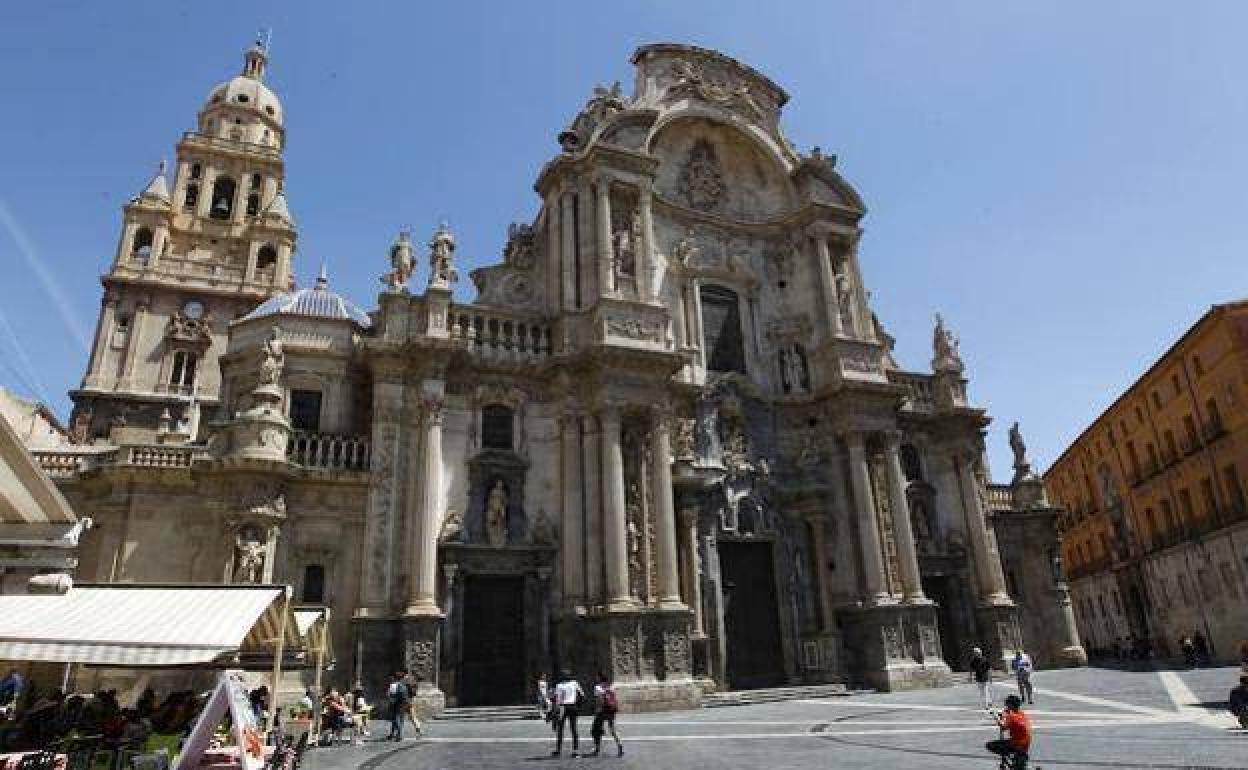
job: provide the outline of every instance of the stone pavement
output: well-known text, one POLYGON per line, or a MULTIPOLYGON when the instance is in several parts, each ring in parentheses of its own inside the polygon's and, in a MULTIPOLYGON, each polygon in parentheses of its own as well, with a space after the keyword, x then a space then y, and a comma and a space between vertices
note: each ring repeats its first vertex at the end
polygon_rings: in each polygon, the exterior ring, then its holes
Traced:
MULTIPOLYGON (((398 744, 381 741, 309 752, 306 770, 411 770, 596 767, 661 769, 730 768, 926 768, 937 769, 997 768, 996 761, 982 750, 983 742, 999 737, 996 728, 977 706, 977 695, 972 685, 962 684, 948 689, 810 700, 662 714, 620 715, 620 729, 627 753, 618 759, 607 737, 603 758, 571 758, 566 744, 563 758, 551 759, 551 729, 541 721, 482 723, 431 722, 424 738, 398 744)), ((1248 735, 1238 730, 1224 709, 1226 694, 1237 680, 1237 668, 1128 672, 1086 668, 1036 673, 1037 703, 1029 709, 1035 729, 1032 768, 1248 768, 1248 735)), ((580 730, 586 749, 589 720, 582 718, 580 730)), ((998 701, 1014 687, 997 686, 998 701)))

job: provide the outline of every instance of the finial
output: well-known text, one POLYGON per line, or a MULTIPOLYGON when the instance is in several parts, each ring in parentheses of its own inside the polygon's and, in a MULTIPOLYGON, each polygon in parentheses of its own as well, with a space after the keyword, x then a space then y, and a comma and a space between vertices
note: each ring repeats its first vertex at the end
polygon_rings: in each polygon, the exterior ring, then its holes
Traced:
POLYGON ((158 174, 163 176, 165 174, 167 165, 166 160, 162 158, 159 162, 158 167, 158 174))
POLYGON ((315 285, 317 289, 323 290, 327 289, 328 285, 327 267, 325 261, 322 260, 319 273, 315 285))

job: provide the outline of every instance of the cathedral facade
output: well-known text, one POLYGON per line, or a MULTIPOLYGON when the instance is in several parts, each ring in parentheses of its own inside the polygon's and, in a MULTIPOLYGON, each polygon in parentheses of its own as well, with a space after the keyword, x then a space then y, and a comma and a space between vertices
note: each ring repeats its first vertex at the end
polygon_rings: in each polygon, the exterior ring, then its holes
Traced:
MULTIPOLYGON (((423 707, 521 702, 537 674, 563 668, 613 676, 627 709, 692 707, 707 690, 798 683, 852 683, 889 689, 943 685, 973 644, 1004 656, 1024 641, 992 527, 993 513, 982 439, 989 418, 970 403, 956 338, 937 320, 930 371, 904 371, 892 357, 892 340, 871 308, 859 252, 865 204, 824 152, 799 153, 780 130, 787 94, 765 76, 725 55, 691 46, 662 44, 637 49, 633 91, 601 86, 557 138, 560 149, 539 173, 537 216, 511 228, 501 262, 460 275, 453 232, 439 227, 424 245, 402 232, 378 262, 383 288, 371 312, 332 291, 324 272, 314 286, 296 290, 290 282, 296 230, 282 187, 285 129, 281 103, 264 84, 267 51, 253 47, 240 75, 215 88, 177 149, 172 188, 161 171, 127 207, 115 261, 107 275, 95 343, 70 423, 76 448, 39 456, 95 528, 82 541, 80 580, 291 583, 300 601, 331 606, 337 678, 379 694, 389 673, 403 667, 418 676, 423 707), (477 299, 461 304, 451 291, 461 277, 473 281, 477 299)), ((1036 592, 1040 602, 1062 602, 1060 572, 1036 592)))

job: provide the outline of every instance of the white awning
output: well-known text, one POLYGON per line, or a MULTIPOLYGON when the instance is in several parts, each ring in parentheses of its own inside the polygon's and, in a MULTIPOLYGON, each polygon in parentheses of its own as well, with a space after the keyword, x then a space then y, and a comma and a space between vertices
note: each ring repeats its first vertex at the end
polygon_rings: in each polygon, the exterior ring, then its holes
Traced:
POLYGON ((75 586, 63 595, 0 595, 0 660, 68 662, 127 667, 148 666, 160 667, 230 662, 241 649, 263 650, 273 646, 284 624, 290 648, 298 645, 293 622, 283 624, 283 586, 166 586, 113 584, 75 586))

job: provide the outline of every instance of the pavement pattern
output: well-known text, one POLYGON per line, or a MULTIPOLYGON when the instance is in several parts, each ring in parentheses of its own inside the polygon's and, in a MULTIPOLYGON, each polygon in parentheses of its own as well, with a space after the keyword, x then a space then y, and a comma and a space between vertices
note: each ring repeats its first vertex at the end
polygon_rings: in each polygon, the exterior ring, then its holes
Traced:
MULTIPOLYGON (((553 739, 550 727, 542 721, 478 722, 428 722, 423 738, 396 743, 373 738, 362 745, 315 749, 306 756, 306 770, 441 770, 513 768, 693 769, 912 768, 962 770, 997 767, 996 758, 984 752, 983 743, 998 737, 998 730, 979 704, 975 686, 965 683, 946 689, 806 700, 658 714, 621 714, 618 724, 626 755, 619 759, 608 734, 601 757, 572 758, 566 735, 563 757, 552 758, 553 739)), ((1161 671, 1121 671, 1091 668, 1036 672, 1036 704, 1026 707, 1034 726, 1031 768, 1163 768, 1167 769, 1248 768, 1248 735, 1225 710, 1226 695, 1238 679, 1238 668, 1161 671)), ((588 737, 590 719, 580 718, 581 750, 593 749, 588 737)), ((997 704, 1015 689, 1010 681, 994 685, 997 704)), ((373 736, 384 736, 389 725, 376 723, 373 736)))

